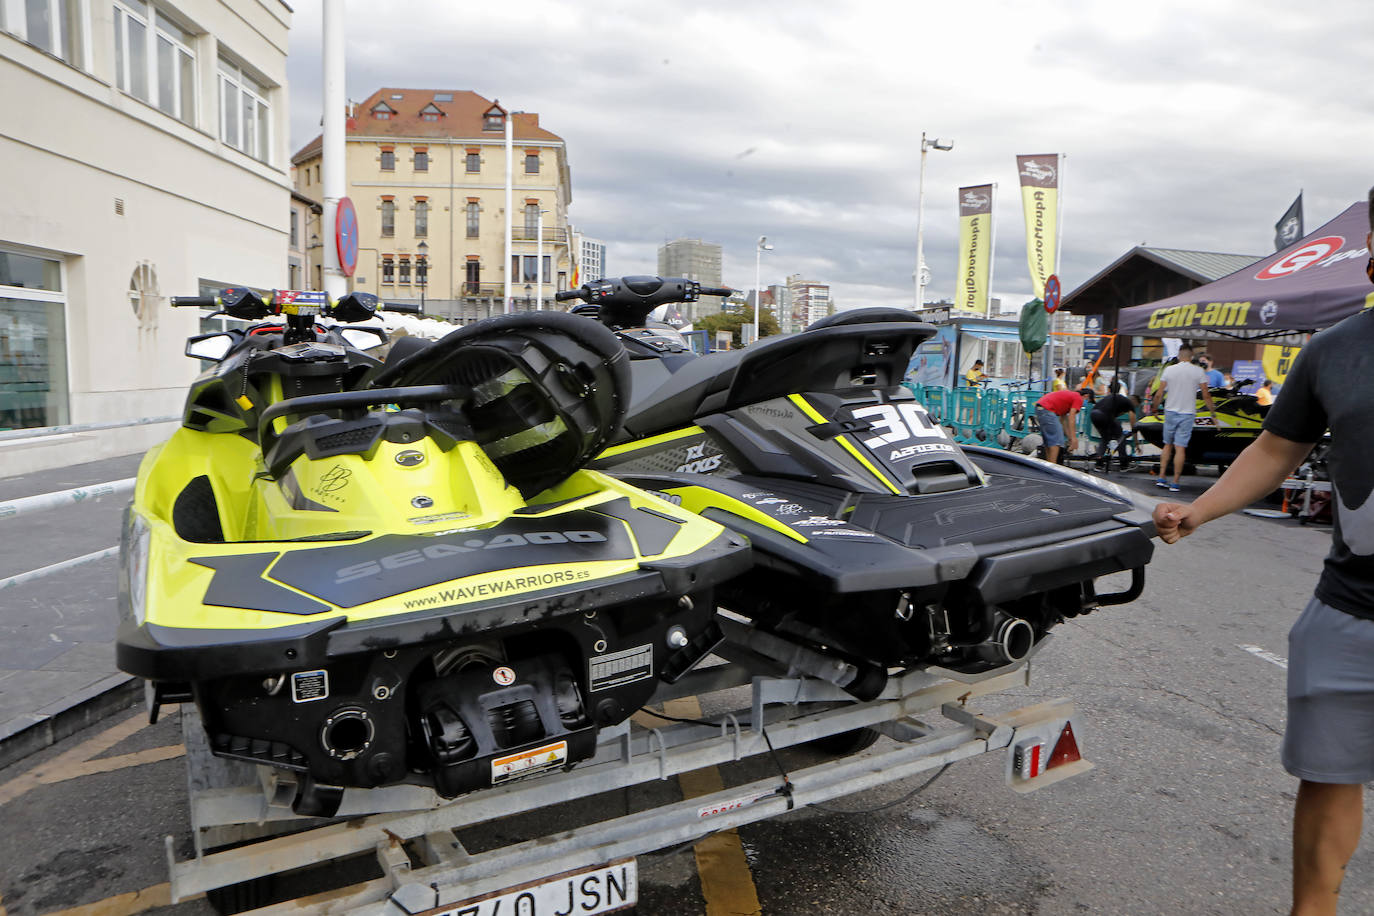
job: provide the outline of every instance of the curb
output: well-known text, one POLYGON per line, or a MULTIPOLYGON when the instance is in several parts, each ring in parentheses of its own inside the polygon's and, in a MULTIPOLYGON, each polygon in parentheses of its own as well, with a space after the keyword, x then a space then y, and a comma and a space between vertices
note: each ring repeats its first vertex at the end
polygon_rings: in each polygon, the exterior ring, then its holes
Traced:
POLYGON ((24 714, 0 725, 0 770, 31 754, 51 746, 86 727, 116 713, 131 708, 143 700, 142 679, 120 673, 108 676, 33 713, 24 714))

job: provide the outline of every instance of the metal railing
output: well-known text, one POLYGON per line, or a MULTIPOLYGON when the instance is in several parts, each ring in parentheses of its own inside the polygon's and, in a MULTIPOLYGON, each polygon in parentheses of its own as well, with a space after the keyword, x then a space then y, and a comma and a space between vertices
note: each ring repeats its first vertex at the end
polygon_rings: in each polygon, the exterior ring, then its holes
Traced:
MULTIPOLYGON (((512 229, 512 241, 537 241, 539 237, 538 228, 533 226, 514 225, 512 229)), ((559 227, 549 227, 545 226, 543 234, 543 241, 547 243, 567 243, 567 229, 559 227)))

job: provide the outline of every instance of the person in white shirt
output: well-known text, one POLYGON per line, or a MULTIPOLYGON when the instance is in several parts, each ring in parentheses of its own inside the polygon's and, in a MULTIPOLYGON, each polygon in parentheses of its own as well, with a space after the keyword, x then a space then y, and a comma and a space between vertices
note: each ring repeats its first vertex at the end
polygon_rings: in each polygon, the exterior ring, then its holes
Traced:
POLYGON ((1156 486, 1177 493, 1184 464, 1186 449, 1191 437, 1196 413, 1196 396, 1200 390, 1208 411, 1216 415, 1205 369, 1192 362, 1193 354, 1191 346, 1184 344, 1179 349, 1178 362, 1166 368, 1161 375, 1159 387, 1150 395, 1149 409, 1152 413, 1158 400, 1163 397, 1165 412, 1163 442, 1156 486), (1166 478, 1171 457, 1173 465, 1172 483, 1166 478))

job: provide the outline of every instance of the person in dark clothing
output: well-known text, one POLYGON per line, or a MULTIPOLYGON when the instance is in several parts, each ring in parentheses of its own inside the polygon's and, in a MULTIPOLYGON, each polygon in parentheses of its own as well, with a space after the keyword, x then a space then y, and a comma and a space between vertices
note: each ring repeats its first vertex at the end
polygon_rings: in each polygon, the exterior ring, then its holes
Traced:
POLYGON ((1118 441, 1117 453, 1120 467, 1123 471, 1130 464, 1127 453, 1128 443, 1120 418, 1124 415, 1128 416, 1131 429, 1135 428, 1137 415, 1140 411, 1141 399, 1137 396, 1127 397, 1118 386, 1117 392, 1101 397, 1090 410, 1090 421, 1101 439, 1094 457, 1096 469, 1106 471, 1109 463, 1108 449, 1113 439, 1118 441))

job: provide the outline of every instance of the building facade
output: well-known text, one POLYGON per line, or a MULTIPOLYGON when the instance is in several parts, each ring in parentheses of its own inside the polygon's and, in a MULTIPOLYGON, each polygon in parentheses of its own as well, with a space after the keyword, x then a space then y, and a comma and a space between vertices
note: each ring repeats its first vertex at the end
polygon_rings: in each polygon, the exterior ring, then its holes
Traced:
MULTIPOLYGON (((0 1, 0 100, 9 114, 0 139, 0 428, 26 428, 178 414, 197 363, 183 356, 184 340, 201 329, 198 311, 170 309, 168 297, 209 292, 227 285, 282 286, 287 278, 288 217, 286 59, 291 9, 279 0, 245 5, 219 0, 112 0, 103 4, 81 0, 0 1)), ((53 464, 58 450, 64 463, 135 451, 165 437, 170 427, 164 424, 16 449, 0 449, 6 471, 53 464)))
POLYGON ((833 313, 835 308, 828 285, 802 279, 802 274, 793 274, 786 279, 792 305, 793 322, 797 325, 796 330, 804 330, 813 323, 833 313))
POLYGON ((793 309, 790 289, 785 285, 778 284, 769 286, 763 297, 765 306, 770 308, 779 325, 780 333, 785 334, 793 333, 798 329, 792 313, 793 309))
MULTIPOLYGON (((572 191, 564 140, 540 126, 538 114, 509 111, 472 91, 382 88, 352 107, 346 123, 346 169, 348 194, 357 210, 360 236, 358 266, 349 288, 375 293, 386 301, 423 306, 428 315, 463 322, 503 311, 504 285, 509 271, 515 309, 533 308, 540 295, 548 308, 554 292, 568 288, 572 265, 567 216, 572 191), (505 124, 513 117, 512 263, 505 265, 505 124), (543 231, 543 265, 538 265, 541 212, 543 231)), ((293 156, 296 191, 321 198, 321 139, 317 137, 293 156)))
POLYGON ((321 227, 322 205, 317 201, 293 190, 291 194, 291 205, 287 259, 288 265, 287 287, 294 290, 322 289, 322 255, 323 247, 319 237, 321 227))
POLYGON ((585 283, 591 280, 604 279, 606 275, 606 246, 604 242, 578 235, 579 264, 577 273, 579 283, 585 283))
MULTIPOLYGON (((668 242, 658 249, 658 275, 662 277, 680 277, 696 281, 705 287, 722 287, 722 249, 720 244, 684 238, 668 242)), ((693 321, 704 316, 722 311, 724 307, 721 297, 704 296, 688 308, 690 313, 683 316, 693 321)))

